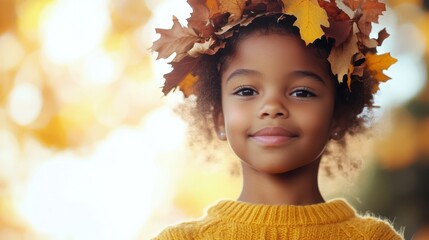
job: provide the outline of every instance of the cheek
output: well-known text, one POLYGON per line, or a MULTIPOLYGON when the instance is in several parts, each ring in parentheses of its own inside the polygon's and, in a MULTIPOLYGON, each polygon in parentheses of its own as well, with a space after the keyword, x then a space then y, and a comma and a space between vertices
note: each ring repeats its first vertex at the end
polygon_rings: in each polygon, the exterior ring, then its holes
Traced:
POLYGON ((318 106, 311 109, 306 112, 301 114, 299 119, 301 126, 305 126, 308 132, 317 135, 322 134, 320 135, 325 135, 330 133, 332 125, 333 117, 333 105, 328 103, 328 104, 322 106, 318 106), (311 116, 305 113, 312 113, 311 116))

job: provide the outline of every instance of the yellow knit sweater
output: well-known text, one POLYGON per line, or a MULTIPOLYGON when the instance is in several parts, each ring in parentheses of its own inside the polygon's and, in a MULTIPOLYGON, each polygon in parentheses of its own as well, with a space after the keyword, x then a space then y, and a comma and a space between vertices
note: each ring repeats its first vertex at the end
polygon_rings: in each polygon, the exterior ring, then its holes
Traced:
POLYGON ((365 240, 372 239, 395 240, 403 239, 389 224, 376 218, 359 216, 351 206, 342 200, 335 200, 328 202, 314 205, 300 206, 285 205, 281 206, 252 204, 236 201, 221 201, 209 209, 207 216, 198 221, 187 222, 165 229, 155 240, 185 240, 214 239, 218 240, 237 239, 263 239, 314 240, 321 239, 325 240, 350 239, 358 239, 365 240))

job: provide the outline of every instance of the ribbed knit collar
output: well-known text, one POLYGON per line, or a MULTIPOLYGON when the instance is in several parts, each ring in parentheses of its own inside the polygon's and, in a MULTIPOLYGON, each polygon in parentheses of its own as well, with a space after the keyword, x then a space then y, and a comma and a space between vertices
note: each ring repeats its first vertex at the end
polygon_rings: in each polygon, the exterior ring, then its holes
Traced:
POLYGON ((218 203, 208 210, 208 217, 219 218, 231 222, 267 225, 302 225, 325 224, 339 222, 347 220, 355 216, 355 211, 349 204, 342 200, 338 199, 323 203, 303 206, 287 205, 271 205, 253 204, 239 201, 225 200, 218 203))

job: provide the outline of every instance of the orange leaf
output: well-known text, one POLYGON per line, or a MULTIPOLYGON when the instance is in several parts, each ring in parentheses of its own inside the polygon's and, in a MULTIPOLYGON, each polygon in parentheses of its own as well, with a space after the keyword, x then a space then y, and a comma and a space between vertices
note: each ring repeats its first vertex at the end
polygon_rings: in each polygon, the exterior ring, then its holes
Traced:
POLYGON ((300 29, 301 38, 305 41, 307 45, 322 37, 324 35, 324 31, 322 30, 321 26, 329 27, 328 15, 324 9, 320 7, 317 0, 282 0, 285 6, 284 13, 286 14, 295 16, 297 19, 293 25, 296 26, 300 29))
POLYGON ((350 91, 351 91, 351 79, 352 81, 351 77, 354 71, 354 65, 352 64, 351 63, 348 70, 347 79, 347 84, 350 91))
POLYGON ((156 41, 155 41, 151 49, 158 52, 158 56, 157 59, 162 58, 167 58, 174 53, 176 53, 176 55, 172 62, 177 62, 181 60, 199 39, 199 38, 193 29, 185 28, 180 24, 177 18, 173 15, 173 24, 172 29, 156 29, 156 32, 162 36, 156 41))
POLYGON ((337 76, 339 82, 342 83, 344 75, 348 74, 350 65, 352 61, 354 55, 359 52, 357 45, 357 39, 356 34, 352 33, 344 43, 337 47, 333 48, 328 58, 329 63, 330 61, 332 73, 337 76))
POLYGON ((391 65, 397 62, 397 59, 393 58, 390 54, 391 53, 386 53, 381 55, 377 55, 372 53, 368 53, 365 55, 366 59, 365 61, 375 80, 379 82, 384 82, 390 79, 390 77, 386 76, 383 72, 383 70, 387 70, 391 65))
POLYGON ((193 87, 195 83, 196 81, 197 83, 198 78, 190 73, 182 80, 178 86, 179 86, 179 88, 183 93, 185 97, 189 97, 192 93, 193 91, 193 87))

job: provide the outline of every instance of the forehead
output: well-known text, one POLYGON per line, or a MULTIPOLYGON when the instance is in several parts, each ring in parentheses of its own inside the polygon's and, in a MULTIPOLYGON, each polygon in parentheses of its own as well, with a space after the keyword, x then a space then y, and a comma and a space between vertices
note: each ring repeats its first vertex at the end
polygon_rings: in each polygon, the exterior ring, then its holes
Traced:
POLYGON ((273 69, 286 71, 289 69, 296 69, 311 70, 317 72, 325 77, 330 77, 330 71, 328 61, 320 55, 319 50, 313 46, 306 46, 304 42, 298 37, 292 34, 266 34, 254 33, 239 41, 237 44, 233 55, 226 64, 225 71, 232 68, 241 67, 255 67, 262 70, 272 71, 273 69))

